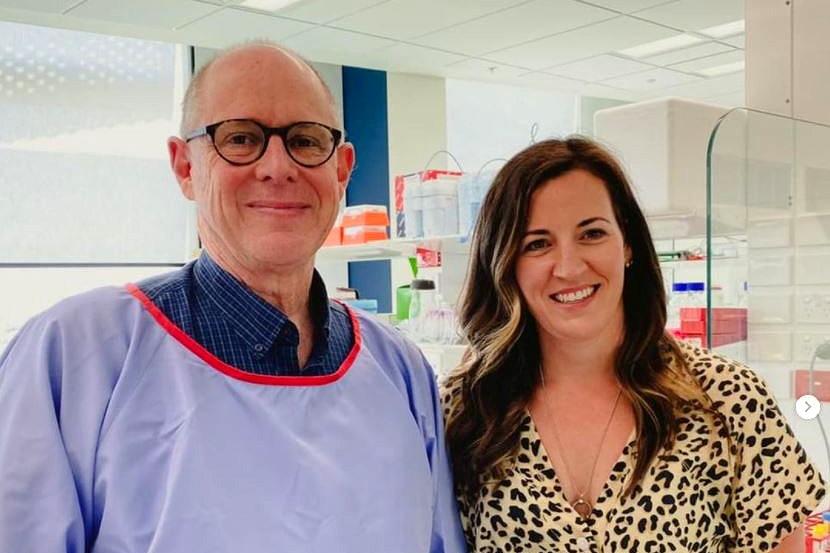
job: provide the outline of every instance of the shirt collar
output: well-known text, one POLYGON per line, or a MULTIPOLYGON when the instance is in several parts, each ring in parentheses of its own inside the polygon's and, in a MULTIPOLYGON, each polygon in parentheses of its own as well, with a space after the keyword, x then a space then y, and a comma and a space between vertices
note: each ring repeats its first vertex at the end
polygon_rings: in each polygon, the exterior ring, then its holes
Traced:
MULTIPOLYGON (((270 304, 220 266, 203 250, 193 269, 196 290, 203 293, 208 302, 208 308, 225 319, 230 326, 234 328, 246 345, 256 352, 265 354, 260 345, 267 345, 267 350, 283 334, 297 336, 296 327, 281 310, 270 304)), ((310 289, 310 309, 315 331, 315 343, 328 343, 331 315, 329 301, 326 288, 321 276, 315 269, 312 278, 310 289)))

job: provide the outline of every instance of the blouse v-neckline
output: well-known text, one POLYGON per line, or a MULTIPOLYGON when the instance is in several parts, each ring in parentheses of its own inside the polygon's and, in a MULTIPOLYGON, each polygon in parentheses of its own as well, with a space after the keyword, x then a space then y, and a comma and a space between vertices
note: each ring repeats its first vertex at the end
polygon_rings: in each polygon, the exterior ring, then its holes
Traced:
POLYGON ((525 414, 527 421, 529 462, 526 467, 519 468, 530 472, 530 482, 538 484, 541 496, 557 504, 556 512, 567 517, 575 532, 580 533, 590 529, 596 536, 602 536, 609 521, 609 515, 618 507, 625 483, 632 468, 634 459, 632 453, 636 444, 636 428, 632 429, 625 444, 611 470, 605 477, 599 496, 592 502, 593 510, 592 516, 583 520, 567 499, 560 477, 543 442, 535 422, 530 412, 526 410, 525 414), (537 469, 544 466, 543 470, 537 469))

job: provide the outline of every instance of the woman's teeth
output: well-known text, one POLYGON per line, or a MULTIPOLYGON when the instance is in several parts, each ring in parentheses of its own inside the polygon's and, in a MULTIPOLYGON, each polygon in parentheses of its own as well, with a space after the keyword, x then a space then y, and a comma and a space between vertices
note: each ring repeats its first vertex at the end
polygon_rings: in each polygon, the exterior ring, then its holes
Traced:
POLYGON ((554 298, 557 302, 564 303, 571 303, 583 300, 592 295, 596 291, 596 287, 590 286, 580 290, 563 294, 554 294, 554 298))

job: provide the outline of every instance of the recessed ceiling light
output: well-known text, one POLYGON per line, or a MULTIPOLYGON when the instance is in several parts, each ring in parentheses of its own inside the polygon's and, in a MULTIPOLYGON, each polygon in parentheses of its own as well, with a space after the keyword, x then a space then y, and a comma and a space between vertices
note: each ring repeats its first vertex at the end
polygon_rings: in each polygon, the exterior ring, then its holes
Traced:
POLYGON ((303 0, 244 0, 238 5, 250 8, 264 11, 275 12, 302 1, 303 0))
POLYGON ((699 31, 702 34, 715 38, 723 38, 743 33, 745 30, 745 21, 742 19, 736 21, 703 29, 699 31))
POLYGON ((630 48, 618 51, 618 53, 631 57, 638 58, 643 58, 696 44, 704 41, 704 39, 686 34, 682 34, 667 38, 642 44, 630 48))
POLYGON ((694 72, 708 77, 717 76, 742 71, 745 67, 745 62, 742 61, 735 62, 711 67, 697 70, 694 72))

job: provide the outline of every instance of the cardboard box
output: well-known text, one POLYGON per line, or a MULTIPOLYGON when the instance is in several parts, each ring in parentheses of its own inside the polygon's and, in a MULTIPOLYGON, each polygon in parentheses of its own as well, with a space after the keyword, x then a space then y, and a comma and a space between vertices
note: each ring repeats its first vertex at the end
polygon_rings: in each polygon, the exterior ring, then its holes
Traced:
POLYGON ((343 227, 366 226, 389 226, 389 219, 386 206, 382 205, 362 204, 363 205, 347 206, 344 210, 341 223, 343 227))
POLYGON ((359 226, 355 226, 343 227, 342 245, 356 244, 360 244, 368 242, 388 239, 387 231, 385 226, 368 226, 363 225, 359 226))
MULTIPOLYGON (((712 342, 716 342, 715 335, 733 335, 738 336, 740 340, 745 340, 747 336, 747 310, 743 308, 712 308, 711 332, 713 336, 712 342)), ((706 316, 706 308, 680 308, 680 332, 687 335, 699 335, 706 336, 708 323, 706 316)))
MULTIPOLYGON (((813 395, 820 401, 826 402, 830 400, 830 371, 823 369, 815 369, 813 372, 813 395)), ((798 369, 793 372, 793 397, 797 398, 808 393, 809 393, 809 370, 805 369, 798 369)))

